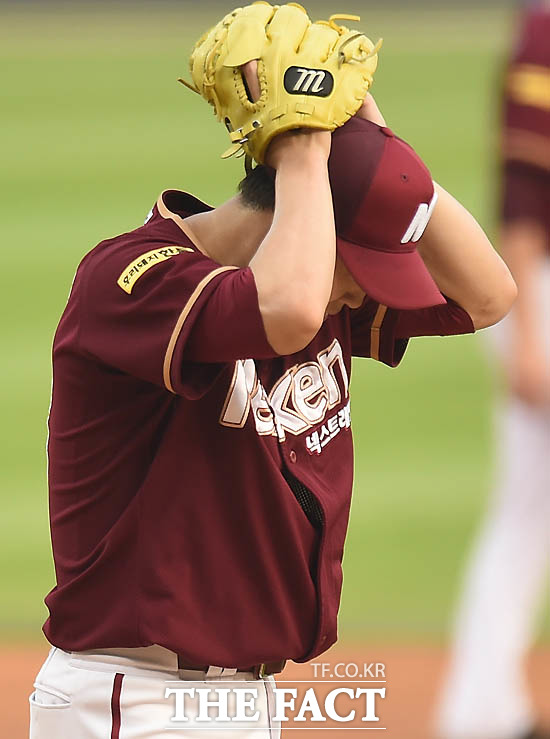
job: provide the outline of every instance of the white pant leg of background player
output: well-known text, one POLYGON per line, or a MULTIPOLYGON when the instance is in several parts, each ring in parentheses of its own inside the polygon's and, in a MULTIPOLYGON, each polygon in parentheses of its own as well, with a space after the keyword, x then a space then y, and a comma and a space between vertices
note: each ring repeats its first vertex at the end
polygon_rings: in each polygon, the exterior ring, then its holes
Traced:
POLYGON ((440 734, 449 739, 506 739, 520 736, 532 726, 534 720, 523 671, 523 658, 533 636, 533 629, 550 563, 550 479, 548 457, 550 445, 550 420, 517 401, 511 401, 501 412, 501 477, 471 560, 456 625, 452 663, 445 689, 440 718, 440 734))
MULTIPOLYGON (((497 458, 497 483, 468 568, 456 623, 451 665, 444 688, 438 719, 439 734, 447 739, 507 739, 519 736, 533 725, 534 718, 523 669, 523 658, 531 642, 550 566, 550 412, 532 408, 514 398, 506 398, 496 412, 497 458)), ((542 334, 547 342, 546 351, 550 360, 550 269, 546 269, 541 281, 541 300, 542 334)), ((509 330, 508 320, 491 332, 495 350, 500 354, 506 349, 509 330)))

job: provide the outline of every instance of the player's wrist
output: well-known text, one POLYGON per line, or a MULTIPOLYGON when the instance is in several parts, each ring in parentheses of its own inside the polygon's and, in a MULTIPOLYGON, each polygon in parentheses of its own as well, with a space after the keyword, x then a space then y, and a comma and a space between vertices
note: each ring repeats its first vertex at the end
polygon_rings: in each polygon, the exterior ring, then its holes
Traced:
POLYGON ((266 163, 277 170, 283 167, 314 167, 320 165, 326 169, 331 147, 331 135, 328 131, 308 130, 301 129, 297 131, 288 132, 275 137, 269 146, 266 157, 266 163))

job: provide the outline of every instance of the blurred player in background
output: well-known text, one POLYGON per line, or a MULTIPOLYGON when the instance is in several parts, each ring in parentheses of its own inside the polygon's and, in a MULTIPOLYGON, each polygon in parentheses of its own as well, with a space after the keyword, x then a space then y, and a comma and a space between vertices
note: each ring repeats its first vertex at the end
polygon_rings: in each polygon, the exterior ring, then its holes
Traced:
MULTIPOLYGON (((498 361, 504 372, 507 391, 497 411, 498 482, 468 571, 457 620, 451 667, 446 682, 438 718, 439 734, 446 739, 541 739, 550 735, 536 729, 536 719, 528 694, 522 662, 533 636, 550 568, 550 147, 550 1, 526 4, 521 19, 520 34, 506 70, 501 153, 503 187, 501 201, 501 251, 515 278, 520 293, 512 313, 491 332, 498 361)), ((550 701, 550 665, 548 691, 550 701)))

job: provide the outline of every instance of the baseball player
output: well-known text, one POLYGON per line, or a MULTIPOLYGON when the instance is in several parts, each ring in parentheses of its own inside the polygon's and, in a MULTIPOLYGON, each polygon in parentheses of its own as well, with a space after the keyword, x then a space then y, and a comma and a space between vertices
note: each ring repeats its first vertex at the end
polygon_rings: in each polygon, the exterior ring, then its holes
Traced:
POLYGON ((536 718, 526 684, 522 661, 531 642, 550 568, 550 376, 550 2, 526 4, 516 45, 506 69, 502 143, 502 210, 501 249, 520 290, 512 313, 488 335, 506 384, 506 394, 496 410, 497 483, 469 566, 456 625, 452 663, 445 683, 439 714, 440 735, 453 739, 510 739, 550 737, 536 730, 536 718))
MULTIPOLYGON (((288 660, 307 661, 333 645, 342 580, 341 563, 351 498, 353 459, 349 389, 352 355, 369 357, 395 368, 401 360, 411 336, 468 333, 501 319, 515 298, 515 283, 472 216, 438 185, 413 150, 388 129, 368 91, 376 63, 376 48, 366 37, 339 24, 340 16, 314 24, 298 4, 274 6, 261 2, 232 12, 198 41, 191 59, 192 87, 207 98, 229 130, 232 154, 245 154, 249 171, 237 195, 215 209, 182 190, 164 190, 142 227, 100 243, 83 258, 53 342, 54 375, 48 450, 51 526, 57 583, 46 599, 50 614, 43 630, 52 646, 31 694, 31 738, 102 737, 133 739, 163 735, 175 708, 166 697, 166 681, 185 679, 199 688, 251 680, 259 696, 253 737, 278 737, 273 711, 273 677, 288 660)), ((205 726, 193 710, 183 736, 205 726)), ((242 737, 247 728, 232 726, 223 736, 242 737)))

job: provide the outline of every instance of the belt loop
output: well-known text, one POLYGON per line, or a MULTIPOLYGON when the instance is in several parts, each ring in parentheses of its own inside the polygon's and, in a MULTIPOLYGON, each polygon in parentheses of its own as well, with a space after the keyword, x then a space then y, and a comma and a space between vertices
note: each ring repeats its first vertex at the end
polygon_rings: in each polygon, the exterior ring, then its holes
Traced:
POLYGON ((215 678, 220 677, 222 676, 224 672, 224 668, 222 667, 215 666, 209 665, 205 673, 206 678, 215 678))
POLYGON ((180 680, 183 680, 184 662, 183 657, 179 654, 177 654, 177 660, 178 676, 180 680))

